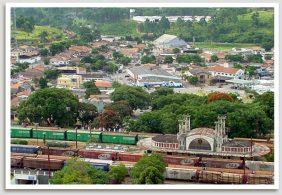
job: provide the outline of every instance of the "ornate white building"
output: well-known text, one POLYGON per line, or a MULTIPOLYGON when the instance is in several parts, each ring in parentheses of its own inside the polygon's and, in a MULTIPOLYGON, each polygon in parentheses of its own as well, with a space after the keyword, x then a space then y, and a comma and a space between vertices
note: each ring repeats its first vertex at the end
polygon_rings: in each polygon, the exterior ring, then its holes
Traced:
POLYGON ((152 138, 152 144, 153 148, 158 149, 171 151, 176 150, 186 151, 195 153, 199 152, 216 153, 225 153, 242 154, 251 153, 253 149, 252 147, 252 143, 248 141, 235 141, 228 138, 226 131, 225 123, 226 117, 224 116, 218 116, 218 121, 215 122, 215 129, 203 127, 197 128, 191 130, 190 120, 190 116, 186 115, 182 120, 179 120, 179 132, 175 135, 159 135, 152 138))

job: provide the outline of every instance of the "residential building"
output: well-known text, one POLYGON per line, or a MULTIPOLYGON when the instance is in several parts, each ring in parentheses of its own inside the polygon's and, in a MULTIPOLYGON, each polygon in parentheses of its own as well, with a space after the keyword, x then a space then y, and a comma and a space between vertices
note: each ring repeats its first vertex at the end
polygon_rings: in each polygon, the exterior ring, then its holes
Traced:
POLYGON ((207 69, 211 74, 214 77, 218 76, 221 77, 229 79, 234 78, 240 78, 244 76, 244 71, 242 69, 230 68, 225 67, 217 65, 213 66, 207 67, 207 69))
POLYGON ((82 82, 82 76, 80 75, 61 75, 57 80, 57 86, 60 88, 71 88, 69 89, 74 88, 79 88, 81 86, 82 82))

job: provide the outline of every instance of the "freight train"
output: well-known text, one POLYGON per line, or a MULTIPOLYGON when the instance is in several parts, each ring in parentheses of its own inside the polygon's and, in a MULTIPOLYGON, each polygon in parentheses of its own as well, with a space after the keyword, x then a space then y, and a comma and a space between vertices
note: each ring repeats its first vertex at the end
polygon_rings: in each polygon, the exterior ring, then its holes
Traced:
MULTIPOLYGON (((265 174, 253 175, 255 174, 246 174, 234 172, 229 172, 219 171, 215 169, 200 169, 196 167, 171 167, 166 167, 165 176, 166 179, 180 180, 184 180, 188 182, 206 183, 237 184, 243 184, 247 183, 252 184, 273 184, 273 175, 267 173, 265 174)), ((45 170, 56 171, 61 169, 66 165, 66 161, 70 158, 68 157, 56 156, 52 155, 46 156, 48 155, 43 155, 16 153, 12 153, 11 158, 11 166, 14 168, 27 168, 45 170)), ((97 169, 101 169, 105 171, 109 171, 109 165, 115 166, 116 165, 107 160, 105 161, 81 158, 84 160, 92 164, 93 167, 97 169)), ((135 163, 123 162, 127 168, 129 173, 135 163)), ((223 168, 219 170, 224 170, 223 168)))
POLYGON ((100 143, 125 144, 123 145, 135 145, 138 141, 138 135, 127 135, 115 133, 92 132, 86 131, 76 130, 78 131, 72 130, 54 130, 26 128, 20 127, 12 127, 11 130, 11 138, 28 138, 39 139, 54 140, 75 141, 86 142, 92 139, 100 143))
MULTIPOLYGON (((29 150, 25 150, 27 146, 23 145, 11 145, 11 152, 15 151, 18 153, 24 153, 32 155, 33 154, 46 155, 68 157, 77 157, 91 159, 109 160, 114 161, 132 162, 136 162, 144 155, 141 153, 117 152, 108 151, 102 150, 93 150, 79 149, 57 148, 51 148, 32 146, 28 146, 29 150)), ((273 163, 261 162, 255 161, 248 161, 232 159, 211 158, 188 156, 163 155, 162 155, 165 162, 170 165, 175 165, 192 166, 205 168, 206 167, 212 168, 233 169, 244 169, 245 164, 250 166, 246 166, 247 170, 249 168, 253 170, 258 168, 268 170, 273 170, 273 163), (248 162, 253 162, 249 164, 248 162)))

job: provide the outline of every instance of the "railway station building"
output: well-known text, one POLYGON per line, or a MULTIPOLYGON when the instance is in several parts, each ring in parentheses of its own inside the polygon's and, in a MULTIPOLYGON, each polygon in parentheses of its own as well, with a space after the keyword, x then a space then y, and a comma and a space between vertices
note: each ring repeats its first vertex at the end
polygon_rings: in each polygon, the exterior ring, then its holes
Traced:
POLYGON ((218 121, 215 122, 215 129, 210 128, 202 127, 191 129, 190 122, 190 116, 188 115, 181 120, 179 120, 179 130, 177 135, 165 134, 167 135, 158 135, 152 138, 152 147, 156 149, 166 150, 183 150, 192 152, 223 153, 249 154, 252 153, 253 148, 251 141, 236 141, 228 138, 226 131, 225 123, 226 117, 224 116, 218 116, 218 121))

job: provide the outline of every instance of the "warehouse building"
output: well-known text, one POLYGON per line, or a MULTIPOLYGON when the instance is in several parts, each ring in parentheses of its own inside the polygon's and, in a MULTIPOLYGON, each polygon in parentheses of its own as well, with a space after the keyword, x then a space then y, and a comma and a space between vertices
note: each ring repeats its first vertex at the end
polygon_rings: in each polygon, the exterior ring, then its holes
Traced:
POLYGON ((163 85, 172 83, 171 86, 173 87, 177 87, 177 86, 181 87, 182 86, 181 82, 180 84, 181 78, 173 75, 169 73, 163 69, 155 65, 151 64, 149 64, 142 66, 138 66, 128 69, 127 68, 127 73, 130 75, 137 86, 152 86, 163 85))

